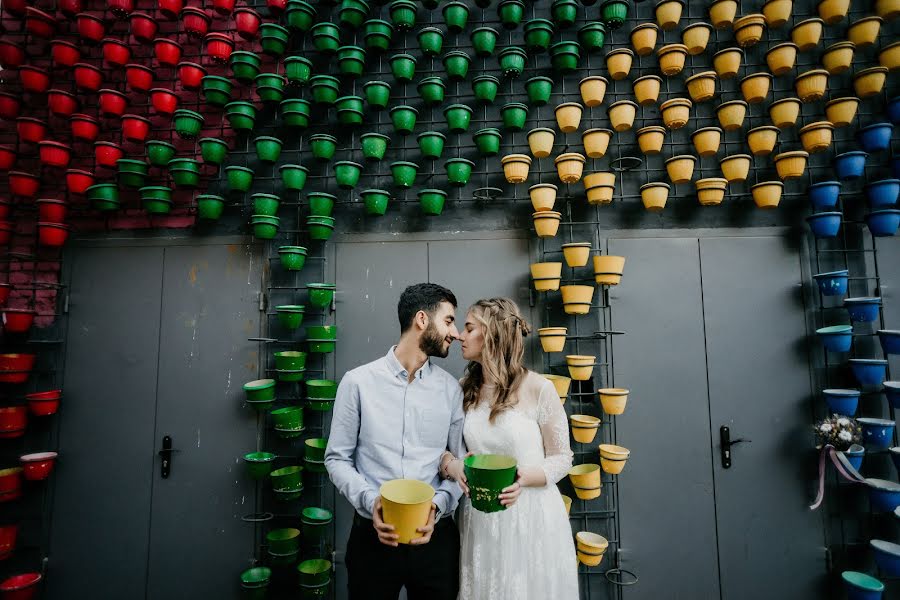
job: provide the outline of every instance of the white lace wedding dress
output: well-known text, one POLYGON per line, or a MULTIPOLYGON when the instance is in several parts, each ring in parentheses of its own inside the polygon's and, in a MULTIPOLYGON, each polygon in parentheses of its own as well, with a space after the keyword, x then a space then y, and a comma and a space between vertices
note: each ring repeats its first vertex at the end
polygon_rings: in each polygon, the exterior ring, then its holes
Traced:
POLYGON ((537 373, 529 372, 518 392, 518 404, 513 408, 502 412, 491 425, 486 401, 467 411, 464 429, 464 438, 469 451, 478 454, 501 454, 515 457, 519 466, 540 466, 546 474, 547 485, 543 487, 525 487, 514 505, 503 511, 484 513, 473 508, 468 498, 462 498, 460 521, 460 600, 578 600, 577 564, 573 536, 565 507, 556 483, 566 475, 573 462, 566 414, 552 384, 537 373))

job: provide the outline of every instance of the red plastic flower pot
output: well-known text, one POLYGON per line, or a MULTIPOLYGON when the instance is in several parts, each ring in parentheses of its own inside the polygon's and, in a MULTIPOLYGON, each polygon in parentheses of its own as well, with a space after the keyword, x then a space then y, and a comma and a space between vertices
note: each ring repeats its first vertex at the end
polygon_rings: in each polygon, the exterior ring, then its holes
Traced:
POLYGON ((67 145, 59 142, 47 140, 39 141, 39 154, 41 162, 44 166, 60 168, 67 168, 71 159, 72 149, 67 145))
POLYGON ((281 15, 284 11, 286 7, 287 0, 267 0, 266 4, 269 9, 273 14, 277 15, 281 15))
POLYGON ((108 0, 108 6, 113 15, 119 19, 125 19, 134 9, 134 0, 108 0))
POLYGON ((180 14, 184 6, 183 0, 159 0, 159 10, 168 20, 176 20, 180 14))
POLYGON ((32 600, 35 596, 38 590, 38 585, 42 578, 41 573, 27 573, 13 576, 0 583, 0 592, 3 600, 32 600))
POLYGON ((146 93, 150 90, 153 84, 153 72, 149 67, 133 63, 126 65, 126 81, 130 89, 135 92, 146 93))
POLYGON ((111 65, 121 67, 127 64, 131 58, 131 49, 126 43, 114 38, 104 38, 102 41, 102 49, 104 58, 107 63, 111 65))
POLYGON ((102 73, 100 69, 92 65, 85 63, 76 63, 74 66, 75 80, 76 86, 80 89, 85 91, 96 92, 100 89, 103 81, 102 73))
POLYGON ((141 43, 150 44, 154 39, 158 31, 158 24, 152 17, 144 13, 132 13, 130 16, 130 27, 132 35, 141 43))
POLYGON ((171 116, 177 108, 178 104, 178 96, 169 89, 161 88, 153 88, 151 91, 151 101, 154 108, 157 112, 164 115, 171 116))
POLYGON ((4 145, 0 145, 0 171, 8 171, 14 166, 17 158, 17 152, 12 146, 4 145))
POLYGON ((0 526, 0 560, 5 560, 11 557, 15 549, 18 530, 18 525, 6 525, 4 526, 0 526))
POLYGON ((71 19, 77 16, 77 13, 83 12, 83 0, 60 0, 58 4, 59 9, 67 18, 71 19))
POLYGON ((217 14, 224 16, 230 15, 233 11, 235 6, 235 0, 213 0, 213 8, 217 14))
POLYGON ((71 67, 81 60, 81 52, 75 44, 64 40, 53 40, 50 45, 51 47, 51 57, 55 65, 66 67, 71 67))
POLYGON ((69 169, 66 173, 66 185, 69 192, 73 194, 83 195, 90 186, 94 185, 95 181, 93 174, 87 171, 76 169, 69 169))
POLYGON ((64 245, 69 235, 69 227, 64 224, 58 223, 38 222, 38 241, 40 245, 50 247, 60 247, 64 245))
POLYGON ((52 15, 33 7, 29 6, 25 10, 25 27, 27 31, 36 37, 44 39, 48 39, 52 38, 56 31, 57 21, 52 15))
POLYGON ((231 37, 225 34, 215 32, 208 34, 205 38, 207 53, 214 62, 221 64, 227 63, 231 55, 235 45, 231 37))
POLYGON ((22 85, 25 91, 35 93, 44 93, 49 89, 50 81, 50 77, 47 71, 43 69, 29 65, 24 65, 19 68, 19 74, 22 85))
POLYGON ((207 73, 207 70, 199 64, 191 62, 180 62, 177 66, 179 79, 184 88, 190 90, 196 90, 200 88, 202 79, 207 73))
MULTIPOLYGON (((0 354, 0 383, 22 383, 26 382, 33 367, 36 360, 36 354, 17 354, 0 354)), ((0 409, 0 430, 2 430, 2 411, 5 409, 0 409)))
MULTIPOLYGON (((25 406, 12 406, 14 407, 0 408, 0 438, 4 438, 17 437, 25 432, 27 421, 27 410, 25 406)), ((12 480, 7 478, 9 475, 0 475, 0 495, 9 491, 12 480)), ((9 357, 14 356, 26 356, 6 354, 1 356, 9 357)))
POLYGON ((157 38, 153 41, 155 55, 160 64, 167 66, 174 67, 180 62, 183 52, 182 46, 178 42, 165 38, 157 38))
POLYGON ((3 3, 3 8, 11 14, 17 17, 21 17, 24 15, 27 4, 25 0, 8 0, 3 3))
POLYGON ((25 53, 23 48, 18 44, 10 40, 6 40, 0 39, 0 66, 5 69, 13 69, 23 65, 25 58, 25 53))
POLYGON ((35 311, 30 309, 21 309, 3 308, 0 314, 5 332, 20 334, 27 333, 30 329, 34 321, 35 315, 35 311))
MULTIPOLYGON (((11 210, 11 202, 8 200, 0 200, 0 220, 4 220, 10 217, 11 210)), ((8 296, 8 289, 4 290, 2 286, 7 284, 0 284, 0 305, 3 305, 5 302, 6 296, 8 296)))
POLYGON ((241 37, 248 40, 252 40, 257 37, 261 19, 259 15, 255 10, 246 7, 242 7, 234 10, 234 18, 236 30, 241 37))
MULTIPOLYGON (((5 305, 6 302, 9 296, 10 292, 12 288, 11 284, 7 283, 0 283, 0 305, 5 305)), ((8 207, 8 201, 7 204, 8 207)))
POLYGON ((29 409, 34 416, 50 416, 57 412, 62 394, 62 390, 47 391, 29 394, 25 396, 29 409))
POLYGON ((140 143, 147 139, 149 132, 151 123, 149 119, 138 115, 131 114, 127 114, 122 116, 122 128, 124 137, 129 141, 140 143))
POLYGON ((17 131, 20 141, 36 144, 46 138, 47 126, 45 122, 39 119, 32 117, 19 117, 16 119, 17 125, 17 131))
POLYGON ((8 221, 0 221, 0 246, 4 247, 8 246, 12 237, 15 227, 13 223, 8 221))
POLYGON ((95 156, 95 160, 98 166, 111 169, 117 168, 117 161, 124 157, 124 153, 120 146, 112 142, 104 141, 100 141, 94 143, 95 156))
POLYGON ((194 7, 187 7, 182 10, 181 15, 184 31, 191 37, 199 38, 205 36, 208 32, 211 18, 204 10, 194 7))
POLYGON ((85 141, 92 142, 96 140, 99 134, 100 127, 97 119, 89 115, 76 113, 70 117, 71 128, 73 137, 85 141))
POLYGON ((36 201, 38 209, 39 217, 39 221, 50 223, 64 223, 67 211, 67 204, 65 200, 55 199, 40 199, 36 201))
POLYGON ((81 38, 86 42, 90 44, 96 44, 100 42, 105 35, 105 23, 102 19, 87 13, 80 13, 76 15, 76 23, 78 32, 81 38))
POLYGON ((64 118, 70 118, 78 109, 79 104, 77 99, 74 94, 63 90, 55 89, 51 89, 48 93, 48 105, 50 110, 53 115, 64 118))
POLYGON ((42 452, 40 453, 33 453, 20 456, 20 461, 22 464, 24 478, 29 481, 38 481, 45 480, 50 474, 53 468, 57 454, 56 452, 42 452))
POLYGON ((8 176, 10 189, 13 195, 32 199, 36 197, 40 186, 40 178, 32 174, 20 171, 10 171, 8 176))
POLYGON ((7 120, 11 120, 16 119, 19 115, 21 107, 21 102, 18 96, 8 92, 4 92, 0 91, 0 118, 7 120))
MULTIPOLYGON (((23 469, 19 467, 0 469, 0 502, 7 502, 20 498, 22 493, 22 473, 23 469)), ((3 588, 9 580, 8 579, 0 583, 0 596, 5 600, 9 597, 3 588)), ((11 438, 24 436, 24 429, 19 432, 5 437, 2 432, 2 425, 0 425, 0 438, 6 437, 11 438)), ((0 409, 2 411, 8 409, 0 409)))
POLYGON ((127 97, 121 92, 111 89, 102 89, 99 93, 99 106, 102 114, 109 117, 121 117, 124 113, 128 105, 127 97))

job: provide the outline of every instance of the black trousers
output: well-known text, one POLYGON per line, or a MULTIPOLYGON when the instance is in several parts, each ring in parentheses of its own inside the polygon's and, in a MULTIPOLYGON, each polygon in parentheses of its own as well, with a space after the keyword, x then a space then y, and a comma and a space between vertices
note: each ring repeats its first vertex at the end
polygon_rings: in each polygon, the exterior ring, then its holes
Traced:
POLYGON ((441 519, 436 525, 430 542, 420 546, 414 546, 401 544, 397 547, 386 546, 379 541, 372 522, 357 515, 352 526, 345 559, 349 578, 349 600, 397 600, 401 589, 405 586, 409 600, 456 600, 459 586, 459 532, 453 519, 449 517, 441 519))

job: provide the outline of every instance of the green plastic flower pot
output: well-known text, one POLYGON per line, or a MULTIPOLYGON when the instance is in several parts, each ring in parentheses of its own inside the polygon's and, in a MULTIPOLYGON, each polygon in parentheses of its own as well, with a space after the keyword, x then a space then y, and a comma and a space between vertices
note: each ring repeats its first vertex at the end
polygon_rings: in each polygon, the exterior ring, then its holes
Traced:
POLYGON ((414 183, 419 166, 415 163, 404 161, 396 161, 390 164, 390 167, 394 183, 397 187, 406 188, 410 188, 414 183))
POLYGON ((440 215, 443 209, 447 196, 445 191, 437 189, 424 189, 418 192, 418 196, 422 211, 427 215, 440 215))
POLYGON ((251 187, 254 177, 254 171, 246 167, 233 165, 225 168, 226 175, 230 190, 242 192, 247 192, 251 187))
POLYGON ((192 159, 180 159, 176 158, 169 162, 168 168, 176 187, 183 188, 195 188, 199 185, 200 179, 200 162, 192 159))
POLYGON ((249 51, 233 51, 229 59, 229 62, 234 78, 242 83, 251 83, 260 72, 261 58, 256 54, 249 51))
POLYGON ((388 50, 392 39, 393 31, 393 27, 389 22, 378 19, 372 19, 364 22, 364 39, 367 49, 374 52, 384 52, 388 50))
POLYGON ((196 197, 198 218, 206 220, 216 220, 220 218, 223 212, 224 206, 224 200, 221 196, 210 194, 201 194, 196 197))
POLYGON ((395 79, 401 82, 408 82, 412 80, 415 73, 416 61, 415 57, 409 54, 401 53, 391 57, 390 62, 392 73, 395 79))
POLYGON ((337 326, 326 326, 316 325, 314 326, 306 326, 306 340, 312 352, 321 353, 333 352, 336 338, 337 326))
POLYGON ((578 42, 560 42, 552 45, 550 49, 552 65, 555 71, 565 74, 573 72, 578 69, 578 63, 580 59, 580 47, 578 42))
MULTIPOLYGON (((332 563, 325 559, 318 558, 305 560, 299 563, 297 567, 301 587, 317 588, 319 586, 326 586, 331 580, 332 563)), ((321 596, 327 595, 327 590, 321 596)))
POLYGON ((390 198, 390 193, 384 190, 370 189, 359 193, 364 203, 365 209, 367 214, 380 216, 385 214, 390 198))
POLYGON ((307 248, 300 246, 281 246, 278 251, 281 266, 286 270, 293 271, 298 271, 302 270, 305 264, 307 253, 307 248))
POLYGON ((275 307, 278 320, 281 326, 287 329, 292 330, 297 329, 302 323, 305 312, 305 306, 301 305, 281 305, 275 307))
POLYGON ((269 22, 265 22, 260 25, 260 40, 262 51, 266 54, 277 57, 283 55, 286 49, 290 34, 287 28, 277 24, 269 22))
POLYGON ((301 514, 301 528, 303 539, 315 544, 323 540, 327 534, 329 525, 333 522, 333 513, 327 509, 316 507, 305 507, 301 514))
POLYGON ((599 52, 604 46, 606 35, 606 26, 601 22, 590 22, 579 29, 578 38, 581 46, 590 53, 599 52))
POLYGON ((460 51, 451 51, 446 54, 443 59, 443 65, 448 76, 451 81, 463 81, 467 76, 471 61, 470 57, 464 52, 460 51))
POLYGON ((310 380, 306 382, 307 396, 308 399, 323 400, 335 400, 338 385, 336 381, 324 379, 319 380, 310 380))
POLYGON ((137 189, 143 187, 146 183, 146 176, 139 173, 129 172, 119 172, 117 178, 117 180, 120 186, 127 188, 137 189))
POLYGON ((492 55, 495 49, 497 40, 499 36, 498 32, 494 29, 489 27, 479 27, 472 31, 470 38, 476 53, 479 57, 488 57, 492 55))
POLYGON ((283 98, 285 83, 284 77, 278 74, 272 73, 260 73, 254 80, 257 92, 263 102, 270 102, 275 101, 280 102, 283 98))
POLYGON ((416 20, 417 8, 416 3, 409 0, 395 0, 389 4, 390 19, 393 25, 398 30, 403 31, 411 29, 414 25, 416 20))
POLYGON ((277 195, 266 193, 255 193, 250 196, 253 202, 254 214, 257 215, 273 216, 277 215, 277 211, 279 206, 280 200, 277 195))
POLYGON ((517 465, 515 458, 501 455, 477 454, 464 458, 464 468, 470 491, 470 497, 473 507, 482 512, 495 512, 507 509, 500 503, 499 496, 503 488, 511 486, 516 477, 517 465))
POLYGON ((231 101, 231 95, 233 86, 230 80, 223 77, 211 75, 206 75, 201 80, 201 89, 206 103, 211 106, 224 107, 227 103, 231 101))
POLYGON ((257 109, 252 102, 244 101, 229 102, 225 107, 226 116, 232 128, 238 131, 248 131, 254 129, 257 109))
POLYGON ((339 81, 336 77, 325 75, 316 75, 310 78, 310 86, 313 96, 313 101, 318 104, 327 105, 332 105, 337 100, 339 91, 339 81))
POLYGON ((333 136, 326 134, 315 134, 310 137, 310 145, 312 149, 314 157, 319 160, 328 161, 332 159, 336 151, 337 143, 337 139, 333 136))
POLYGON ((362 25, 370 10, 369 5, 365 2, 361 0, 344 0, 341 5, 339 12, 339 23, 343 26, 352 29, 357 29, 362 25))
POLYGON ((279 226, 280 220, 277 216, 257 215, 251 215, 251 224, 253 228, 254 236, 259 239, 272 239, 276 236, 279 226))
POLYGON ((547 51, 552 40, 555 29, 553 22, 546 19, 532 19, 527 22, 524 27, 524 34, 526 50, 533 53, 539 53, 547 51))
POLYGON ((303 467, 299 466, 289 466, 274 470, 270 474, 270 479, 274 490, 292 490, 298 487, 302 484, 301 480, 303 467))
POLYGON ((408 135, 414 130, 418 113, 416 109, 410 106, 403 105, 394 107, 390 110, 390 114, 395 131, 402 135, 408 135))
POLYGON ((304 99, 294 98, 283 100, 280 104, 280 111, 283 123, 286 127, 297 128, 306 128, 309 124, 311 106, 310 102, 304 99))
MULTIPOLYGON (((274 410, 270 412, 274 429, 280 437, 288 439, 300 437, 305 430, 302 407, 296 406, 291 406, 274 410)), ((306 369, 294 370, 285 370, 277 369, 277 380, 282 381, 302 381, 306 369)), ((270 555, 280 558, 291 554, 295 560, 298 549, 291 550, 289 546, 275 549, 270 545, 270 555)))
POLYGON ((290 191, 303 191, 308 175, 308 169, 304 166, 293 164, 284 164, 279 169, 284 189, 290 191))
POLYGON ((448 183, 453 186, 460 187, 466 185, 468 182, 474 167, 474 162, 470 160, 462 158, 452 158, 445 162, 445 168, 447 175, 448 183))
POLYGON ((314 22, 316 11, 312 5, 302 0, 290 0, 287 4, 285 12, 285 23, 291 29, 302 32, 308 31, 314 22))
POLYGON ((344 96, 337 99, 335 104, 337 117, 340 124, 348 126, 357 126, 362 124, 363 120, 363 99, 358 96, 344 96))
MULTIPOLYGON (((272 422, 275 428, 290 429, 297 429, 303 426, 303 409, 298 406, 291 406, 273 410, 270 414, 272 418, 272 422)), ((306 354, 299 352, 294 352, 294 354, 306 354)), ((305 368, 301 365, 300 369, 305 368)), ((277 355, 282 353, 275 353, 277 355)))
MULTIPOLYGON (((358 184, 362 168, 361 164, 351 161, 339 161, 333 164, 336 181, 339 188, 344 189, 352 189, 358 184)), ((329 211, 328 215, 332 214, 329 211)))
POLYGON ((476 101, 483 104, 490 104, 494 102, 496 98, 499 89, 500 83, 499 79, 491 75, 483 75, 477 77, 472 80, 472 88, 476 101))
POLYGON ((440 132, 432 131, 419 134, 417 140, 422 156, 428 159, 437 159, 441 158, 445 146, 446 136, 440 132))
POLYGON ((367 102, 372 109, 385 109, 389 101, 390 93, 391 89, 390 85, 384 82, 376 81, 370 81, 363 85, 363 91, 367 102))
POLYGON ((454 104, 447 107, 444 111, 445 118, 449 127, 449 130, 453 133, 463 133, 468 129, 473 111, 470 107, 460 104, 454 104))
POLYGON ((504 76, 514 78, 519 77, 524 70, 527 54, 522 48, 514 47, 507 47, 499 53, 500 66, 504 76))
POLYGON ((248 382, 243 385, 245 393, 246 400, 251 401, 273 401, 275 398, 275 379, 261 379, 248 382))
MULTIPOLYGON (((291 528, 283 528, 269 531, 266 535, 266 540, 268 544, 270 553, 276 556, 291 554, 296 554, 300 548, 300 537, 301 533, 299 529, 291 528)), ((286 410, 295 410, 293 406, 286 409, 279 409, 270 413, 273 414, 286 410)))
POLYGON ((602 20, 608 29, 616 29, 622 26, 627 18, 628 12, 628 3, 624 0, 606 0, 601 6, 601 16, 602 20))
POLYGON ((502 136, 499 130, 495 128, 484 128, 479 130, 472 136, 480 155, 484 157, 494 156, 499 153, 500 144, 502 136))
POLYGON ((297 85, 305 85, 309 80, 311 76, 312 64, 310 60, 301 56, 288 56, 283 61, 285 77, 290 84, 297 85))
POLYGON ((551 14, 554 22, 561 28, 567 28, 573 25, 577 19, 578 5, 576 0, 554 0, 551 6, 551 14))
POLYGON ((417 37, 420 49, 425 56, 436 56, 440 54, 443 47, 444 35, 442 31, 435 27, 424 27, 418 32, 417 37))
POLYGON ((283 144, 282 140, 276 137, 270 136, 258 136, 254 141, 257 156, 260 161, 266 163, 276 163, 280 155, 283 144))
POLYGON ((88 187, 85 191, 86 196, 96 210, 105 211, 117 210, 120 203, 118 186, 113 183, 105 183, 103 184, 96 184, 88 187))
POLYGON ((173 202, 171 198, 172 194, 172 189, 165 186, 148 186, 140 188, 139 192, 144 209, 151 214, 167 214, 170 212, 173 202))
POLYGON ((322 192, 309 192, 307 196, 309 204, 311 216, 329 217, 331 216, 336 198, 334 195, 322 192))
POLYGON ((201 138, 198 142, 201 151, 201 155, 205 163, 219 166, 224 162, 229 150, 228 144, 223 140, 216 138, 201 138))
POLYGON ((328 240, 333 232, 335 219, 332 217, 309 216, 307 219, 307 226, 309 231, 309 235, 312 240, 321 241, 328 240))
MULTIPOLYGON (((305 370, 307 353, 299 351, 282 351, 274 353, 276 369, 280 371, 301 371, 305 370)), ((282 247, 285 248, 300 248, 298 247, 282 247)), ((302 416, 301 421, 302 424, 302 416)))
POLYGON ((505 29, 515 29, 523 21, 525 6, 523 0, 502 0, 498 5, 498 14, 505 29))
POLYGON ((450 32, 459 33, 465 29, 469 16, 469 7, 463 2, 455 0, 444 5, 442 12, 446 26, 450 32))
POLYGON ((167 166, 170 160, 175 157, 176 151, 175 146, 167 142, 156 140, 150 140, 145 143, 146 154, 149 161, 153 166, 163 167, 167 166))
POLYGON ((360 135, 361 148, 365 158, 371 160, 381 160, 384 158, 388 145, 389 140, 388 136, 381 134, 372 132, 360 135))
POLYGON ((118 159, 116 163, 118 171, 118 180, 120 184, 126 187, 137 188, 143 187, 144 183, 149 172, 150 165, 146 162, 142 160, 126 159, 118 159))
POLYGON ((254 479, 262 479, 268 476, 272 470, 275 458, 274 453, 264 452, 252 452, 244 455, 244 460, 247 466, 248 474, 254 479))
MULTIPOLYGON (((275 496, 277 501, 283 502, 296 501, 302 497, 303 487, 302 481, 297 488, 280 490, 274 490, 275 496)), ((292 563, 296 558, 295 556, 291 556, 286 563, 279 563, 275 561, 276 566, 286 566, 292 563)))
POLYGON ((308 296, 310 304, 318 308, 325 308, 331 305, 333 301, 336 288, 336 284, 316 282, 307 284, 308 296))
POLYGON ((548 77, 543 76, 539 76, 528 79, 526 83, 526 91, 529 101, 536 106, 544 106, 549 102, 552 92, 553 80, 548 77))
POLYGON ((339 29, 335 24, 328 22, 319 22, 311 28, 312 39, 314 48, 319 52, 328 55, 336 53, 340 45, 339 29))
POLYGON ((341 46, 337 52, 339 69, 342 74, 352 77, 358 77, 363 74, 365 67, 365 51, 361 48, 357 46, 341 46))
POLYGON ((419 94, 426 106, 434 106, 438 105, 444 101, 446 85, 439 77, 426 77, 419 82, 417 89, 419 94))

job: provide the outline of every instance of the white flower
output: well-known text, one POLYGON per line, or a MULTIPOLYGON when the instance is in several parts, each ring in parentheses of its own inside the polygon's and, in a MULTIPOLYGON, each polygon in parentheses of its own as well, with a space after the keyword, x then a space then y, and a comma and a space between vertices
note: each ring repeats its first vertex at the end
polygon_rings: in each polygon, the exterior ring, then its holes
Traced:
POLYGON ((837 419, 837 425, 842 428, 844 428, 849 427, 850 423, 849 419, 845 417, 844 417, 837 419))
POLYGON ((827 433, 831 432, 833 428, 832 424, 828 423, 822 423, 819 428, 822 433, 827 433))
POLYGON ((844 431, 840 431, 838 434, 838 438, 841 440, 846 441, 850 441, 852 440, 852 436, 850 432, 845 430, 844 431))

